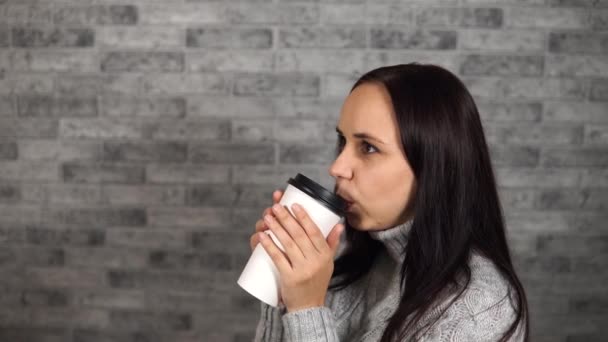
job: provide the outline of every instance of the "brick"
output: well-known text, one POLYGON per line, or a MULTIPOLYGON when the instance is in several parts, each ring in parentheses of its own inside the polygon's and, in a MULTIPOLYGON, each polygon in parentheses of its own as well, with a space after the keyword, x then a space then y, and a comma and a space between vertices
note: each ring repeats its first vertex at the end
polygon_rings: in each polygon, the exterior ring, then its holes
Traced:
POLYGON ((443 50, 456 49, 457 35, 456 31, 440 30, 424 30, 418 29, 414 30, 408 29, 386 28, 372 28, 370 32, 370 45, 372 48, 387 49, 420 49, 443 50))
POLYGON ((18 252, 19 256, 19 262, 26 266, 54 267, 61 266, 65 265, 65 255, 64 250, 55 248, 26 247, 21 247, 18 252))
POLYGON ((48 29, 30 27, 12 28, 12 42, 14 47, 77 47, 81 48, 86 47, 92 47, 94 44, 95 34, 93 30, 89 28, 46 28, 48 29))
POLYGON ((525 257, 513 256, 514 262, 516 268, 524 269, 528 272, 549 273, 554 273, 559 274, 568 273, 572 270, 570 258, 562 256, 546 256, 542 255, 540 256, 525 257))
POLYGON ((0 203, 15 203, 21 200, 21 189, 19 186, 10 184, 0 184, 0 203))
POLYGON ((19 24, 52 24, 52 8, 50 5, 40 4, 4 4, 0 10, 0 22, 4 23, 19 24))
POLYGON ((160 94, 164 95, 169 94, 213 94, 217 95, 228 94, 230 90, 229 76, 224 74, 214 73, 205 73, 201 74, 191 73, 179 74, 181 73, 166 73, 157 75, 146 75, 143 79, 142 84, 144 94, 160 94))
POLYGON ((229 166, 203 164, 194 166, 188 165, 151 164, 147 166, 146 171, 147 181, 150 183, 157 183, 161 184, 166 183, 182 183, 186 184, 201 183, 228 183, 231 175, 229 166))
POLYGON ((139 291, 97 289, 95 290, 77 290, 72 292, 73 303, 77 306, 82 307, 116 309, 143 309, 145 305, 145 298, 143 292, 139 291))
POLYGON ((155 98, 145 97, 140 97, 104 96, 101 102, 101 107, 104 115, 122 117, 168 118, 183 118, 186 114, 186 102, 184 98, 180 97, 155 98))
POLYGON ((266 186, 242 185, 229 185, 223 184, 219 185, 213 184, 201 185, 190 186, 186 188, 186 205, 191 206, 218 207, 252 207, 256 208, 268 203, 272 200, 272 191, 266 186))
POLYGON ((571 122, 603 123, 608 122, 608 103, 589 103, 573 102, 551 101, 547 103, 546 101, 543 116, 543 120, 548 121, 571 122))
POLYGON ((70 51, 61 51, 29 50, 26 51, 18 50, 13 51, 12 58, 12 69, 22 71, 49 71, 92 72, 97 71, 98 65, 97 59, 93 51, 85 51, 73 49, 70 51))
MULTIPOLYGON (((584 298, 572 298, 569 300, 570 312, 577 314, 604 314, 608 313, 608 301, 604 298, 595 298, 588 297, 584 298)), ((597 341, 600 341, 599 334, 597 341)), ((588 342, 591 339, 587 339, 588 342)))
POLYGON ((108 185, 104 185, 102 189, 104 202, 114 205, 154 205, 158 204, 173 205, 180 205, 185 203, 185 192, 183 188, 174 186, 146 186, 108 185))
POLYGON ((105 26, 96 28, 96 35, 97 45, 104 47, 117 48, 148 49, 157 49, 176 48, 184 46, 185 42, 183 36, 183 31, 180 27, 166 26, 105 26))
POLYGON ((47 75, 37 74, 14 74, 5 74, 4 77, 0 77, 0 94, 42 94, 47 94, 52 92, 53 88, 53 79, 47 75))
POLYGON ((83 160, 90 160, 99 159, 101 155, 99 143, 91 141, 64 140, 60 141, 54 140, 21 140, 19 143, 19 149, 20 159, 25 160, 55 160, 60 161, 83 160))
POLYGON ((39 225, 29 225, 25 227, 27 243, 35 245, 48 246, 85 246, 94 247, 104 245, 106 238, 106 232, 99 229, 86 228, 70 229, 69 228, 61 229, 39 225))
POLYGON ((292 98, 286 97, 277 99, 273 104, 273 107, 277 117, 283 118, 306 119, 325 119, 338 118, 343 101, 343 98, 292 98))
POLYGON ((250 145, 246 144, 201 144, 193 143, 190 148, 189 154, 192 162, 197 163, 224 163, 247 164, 266 164, 273 163, 275 159, 275 149, 273 145, 265 144, 250 145))
POLYGON ((227 22, 238 24, 287 24, 291 25, 298 24, 313 24, 319 22, 319 9, 317 5, 313 4, 271 4, 249 3, 232 3, 225 6, 223 16, 227 22))
POLYGON ((602 169, 594 169, 588 168, 582 171, 581 186, 586 187, 608 187, 608 170, 602 169))
POLYGON ((134 51, 115 51, 104 54, 101 58, 101 71, 124 71, 128 72, 139 71, 163 71, 167 72, 184 70, 184 54, 180 52, 173 52, 151 51, 142 52, 134 51))
POLYGON ((16 142, 14 141, 8 141, 6 142, 0 141, 0 160, 16 160, 18 156, 18 146, 16 142))
POLYGON ((280 28, 278 33, 279 46, 282 48, 361 48, 365 47, 366 35, 363 29, 339 27, 293 27, 289 28, 280 28))
POLYGON ((384 25, 408 23, 413 21, 414 9, 411 5, 396 3, 379 5, 375 4, 343 3, 327 3, 321 5, 320 20, 323 23, 334 24, 377 24, 384 25))
POLYGON ((0 161, 0 179, 5 180, 21 180, 44 181, 53 182, 59 179, 58 165, 54 162, 42 161, 23 161, 20 160, 16 161, 0 161))
POLYGON ((125 268, 142 268, 146 266, 147 262, 147 251, 139 249, 107 248, 109 247, 91 248, 88 247, 82 248, 75 247, 65 248, 65 257, 67 267, 93 267, 116 268, 122 267, 125 268))
POLYGON ((280 111, 274 107, 278 107, 274 104, 277 102, 276 97, 251 96, 247 97, 241 96, 237 97, 229 96, 203 96, 189 97, 187 100, 187 108, 188 116, 193 117, 209 117, 225 119, 228 118, 270 118, 280 111))
POLYGON ((11 341, 21 340, 22 341, 57 342, 64 341, 69 338, 70 334, 69 330, 67 328, 55 327, 5 327, 0 332, 0 340, 11 341))
POLYGON ((276 70, 288 72, 290 71, 305 72, 332 72, 355 73, 362 73, 367 70, 364 52, 356 51, 326 50, 310 50, 289 51, 277 51, 275 55, 276 70))
MULTIPOLYGON (((141 93, 143 87, 142 85, 145 80, 144 75, 136 74, 119 73, 117 74, 113 74, 103 75, 106 77, 100 78, 102 92, 106 94, 127 94, 132 95, 141 93)), ((159 80, 157 81, 161 82, 164 80, 159 80)))
POLYGON ((81 224, 93 227, 106 226, 145 226, 147 221, 146 212, 142 209, 130 208, 126 209, 116 208, 89 208, 67 209, 54 208, 45 213, 46 218, 51 222, 55 222, 61 224, 81 224))
POLYGON ((352 87, 357 80, 359 76, 352 74, 333 74, 329 73, 324 75, 323 82, 323 90, 322 97, 339 98, 343 99, 347 97, 352 87))
POLYGON ((195 4, 191 3, 181 4, 173 4, 148 4, 140 6, 140 23, 145 24, 170 24, 175 27, 178 24, 218 24, 227 22, 226 13, 226 4, 211 3, 195 4))
POLYGON ((236 119, 232 121, 232 134, 231 132, 232 141, 239 142, 249 141, 256 142, 271 142, 275 140, 273 129, 274 125, 272 121, 266 120, 252 120, 236 119))
POLYGON ((318 76, 310 74, 292 73, 277 74, 261 73, 255 74, 245 74, 241 75, 235 79, 234 92, 235 95, 279 95, 302 96, 316 96, 319 94, 320 80, 318 76))
POLYGON ((104 142, 102 150, 103 159, 110 162, 129 161, 173 162, 184 162, 187 158, 187 145, 183 143, 173 142, 104 142))
POLYGON ((570 234, 544 234, 538 237, 537 247, 539 252, 543 254, 557 254, 570 256, 605 255, 608 251, 608 237, 604 236, 581 236, 570 234))
POLYGON ((316 141, 323 140, 334 141, 335 135, 334 123, 329 123, 324 121, 310 120, 278 120, 275 134, 277 141, 316 141), (328 137, 332 137, 329 140, 328 137))
POLYGON ((104 84, 103 79, 98 75, 86 75, 81 74, 77 75, 64 73, 59 77, 55 78, 55 93, 61 96, 80 96, 85 97, 96 96, 103 92, 104 84))
POLYGON ((66 290, 60 289, 30 289, 21 292, 20 298, 22 306, 39 306, 60 307, 64 307, 68 305, 69 300, 69 296, 66 290))
POLYGON ((148 262, 150 267, 158 269, 183 270, 196 270, 209 271, 226 270, 234 268, 234 264, 232 255, 224 250, 220 252, 186 252, 164 251, 153 251, 149 253, 148 262))
POLYGON ((487 139, 490 144, 530 145, 565 145, 578 144, 583 141, 583 127, 578 125, 550 124, 535 125, 525 124, 500 124, 493 123, 484 125, 484 128, 487 139))
POLYGON ((288 143, 280 145, 279 150, 279 162, 282 163, 305 164, 309 163, 312 164, 321 164, 331 162, 334 158, 334 147, 329 144, 320 145, 316 144, 316 145, 311 144, 307 145, 295 144, 286 144, 288 143))
POLYGON ((592 100, 596 100, 601 101, 608 100, 608 79, 597 79, 591 81, 590 99, 592 100))
POLYGON ((249 50, 241 50, 237 51, 229 50, 216 50, 214 51, 193 52, 186 55, 186 60, 187 70, 198 72, 222 72, 231 71, 254 72, 269 72, 274 70, 274 57, 271 51, 249 50))
POLYGON ((503 22, 503 10, 499 8, 465 8, 443 7, 431 7, 427 8, 422 8, 416 16, 416 21, 418 25, 429 26, 452 26, 469 27, 492 28, 498 28, 502 26, 503 22))
POLYGON ((496 169, 496 173, 497 181, 500 186, 509 187, 530 187, 537 188, 560 187, 577 187, 581 178, 581 172, 577 170, 573 170, 557 168, 544 168, 540 169, 532 168, 524 168, 502 167, 496 169))
POLYGON ((543 32, 538 32, 527 30, 484 30, 479 29, 475 30, 463 30, 459 32, 459 47, 466 50, 506 51, 516 51, 521 52, 525 51, 534 52, 540 52, 544 51, 545 41, 545 36, 543 32))
POLYGON ((46 201, 46 190, 44 184, 32 183, 27 184, 21 184, 20 189, 20 199, 21 203, 28 205, 34 204, 41 205, 46 201))
POLYGON ((155 227, 159 226, 164 227, 197 227, 195 228, 207 227, 212 228, 223 227, 231 222, 231 211, 226 208, 172 208, 164 206, 148 208, 148 225, 155 227))
POLYGON ((154 230, 150 230, 146 228, 142 229, 124 228, 109 230, 106 233, 105 245, 109 246, 124 247, 162 248, 175 249, 181 249, 187 247, 187 234, 185 231, 170 229, 154 230))
POLYGON ((490 145, 490 153, 492 161, 495 166, 509 166, 513 167, 520 166, 536 166, 539 162, 539 149, 534 147, 500 146, 490 145))
POLYGON ((192 319, 190 314, 178 313, 154 313, 142 312, 120 311, 111 311, 110 320, 112 326, 119 330, 158 331, 177 331, 192 330, 192 319))
POLYGON ((59 124, 59 135, 64 138, 81 138, 104 139, 140 139, 144 137, 145 133, 145 127, 142 122, 123 120, 115 118, 83 119, 79 118, 63 118, 59 124))
POLYGON ((545 56, 546 62, 546 74, 552 76, 581 76, 604 77, 608 76, 608 62, 601 56, 595 56, 591 55, 585 56, 559 55, 550 54, 550 55, 545 56))
POLYGON ((114 330, 110 331, 95 330, 89 329, 73 329, 73 342, 102 342, 106 341, 127 342, 141 341, 160 342, 159 332, 151 331, 128 332, 124 331, 118 332, 114 330))
POLYGON ((22 96, 18 98, 18 110, 20 116, 31 117, 92 117, 97 115, 97 100, 94 98, 53 98, 45 96, 22 96))
POLYGON ((605 210, 608 202, 608 191, 604 189, 573 189, 549 189, 542 192, 539 197, 539 207, 542 209, 554 209, 565 210, 578 209, 601 210, 605 210))
MULTIPOLYGON (((90 288, 102 286, 105 284, 104 270, 100 269, 68 268, 50 268, 30 267, 25 270, 26 279, 29 283, 36 284, 43 287, 67 287, 90 288)), ((67 318, 67 316, 63 316, 63 320, 69 320, 63 323, 67 325, 70 319, 74 320, 74 317, 67 318)), ((39 311, 40 318, 44 317, 42 311, 39 311)), ((103 319, 100 318, 99 323, 103 323, 103 319)), ((34 324, 33 319, 30 323, 34 324)), ((49 314, 47 311, 45 314, 49 314)))
POLYGON ((516 188, 500 188, 499 191, 499 195, 502 206, 510 210, 513 209, 530 209, 534 207, 536 193, 532 190, 528 189, 516 188))
POLYGON ((604 54, 608 53, 608 34, 604 33, 587 33, 589 32, 582 33, 577 31, 569 32, 551 32, 549 36, 549 43, 548 47, 550 52, 576 53, 604 54))
POLYGON ((8 205, 0 204, 0 216, 5 224, 9 222, 23 224, 28 223, 39 223, 41 219, 41 214, 42 210, 40 206, 27 206, 22 204, 18 206, 12 205, 8 205))
POLYGON ((510 7, 507 12, 507 27, 524 28, 562 29, 583 29, 590 27, 588 11, 580 9, 572 8, 520 7, 510 7))
POLYGON ((462 64, 460 71, 462 75, 490 75, 513 76, 517 75, 524 76, 542 76, 543 72, 543 56, 491 55, 484 55, 474 54, 466 56, 462 64))
POLYGON ((118 165, 106 164, 98 165, 92 164, 74 163, 64 163, 61 168, 62 172, 62 177, 65 182, 72 183, 107 183, 134 184, 143 183, 145 171, 142 166, 130 165, 118 165))
POLYGON ((487 122, 539 122, 542 114, 542 104, 537 102, 522 103, 494 102, 483 100, 481 101, 477 101, 477 105, 480 117, 484 123, 487 122))
POLYGON ((585 144, 590 145, 604 145, 604 146, 608 145, 608 125, 585 125, 584 140, 585 144))
POLYGON ((89 24, 112 25, 133 25, 137 23, 138 19, 138 10, 136 6, 128 5, 111 5, 107 6, 94 6, 60 7, 55 14, 54 19, 56 24, 78 24, 85 25, 89 24))
POLYGON ((584 83, 578 79, 552 78, 468 78, 463 80, 473 95, 492 98, 510 98, 533 99, 583 99, 586 94, 586 88, 584 83))
POLYGON ((255 49, 266 49, 272 47, 273 37, 272 30, 265 28, 233 28, 225 27, 221 28, 211 27, 203 28, 188 28, 186 32, 186 46, 193 48, 232 48, 255 49))
POLYGON ((98 185, 80 184, 48 184, 45 190, 46 200, 51 204, 95 204, 102 205, 101 189, 98 185))
POLYGON ((231 128, 230 121, 222 120, 185 120, 178 121, 150 123, 147 128, 147 134, 151 139, 166 140, 174 140, 203 141, 207 140, 220 141, 227 141, 231 136, 231 128))
MULTIPOLYGON (((606 30, 608 27, 608 11, 604 10, 602 10, 592 11, 590 19, 591 23, 591 28, 599 31, 600 30, 606 30)), ((604 7, 608 8, 608 5, 604 7)))
POLYGON ((547 166, 560 166, 564 167, 573 166, 579 167, 600 166, 600 167, 608 165, 608 154, 606 148, 600 147, 594 148, 584 147, 582 148, 549 148, 543 151, 542 161, 542 165, 547 166))
MULTIPOLYGON (((184 312, 219 312, 228 308, 230 304, 228 296, 219 296, 212 294, 203 294, 201 295, 189 293, 182 294, 178 293, 164 293, 156 296, 150 296, 147 301, 148 307, 155 311, 184 312)), ((210 334, 205 336, 211 338, 210 334)))
POLYGON ((5 27, 0 27, 0 47, 5 48, 9 46, 10 44, 10 35, 8 29, 5 27))
POLYGON ((13 101, 13 97, 9 96, 0 96, 0 117, 4 117, 15 116, 17 112, 16 107, 16 106, 13 101))

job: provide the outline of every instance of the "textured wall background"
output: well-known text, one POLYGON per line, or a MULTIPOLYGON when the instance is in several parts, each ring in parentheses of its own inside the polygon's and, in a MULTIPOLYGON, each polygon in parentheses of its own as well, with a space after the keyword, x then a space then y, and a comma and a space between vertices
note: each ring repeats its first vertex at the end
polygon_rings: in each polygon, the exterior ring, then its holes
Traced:
POLYGON ((260 305, 235 284, 249 254, 248 239, 273 190, 300 171, 331 186, 327 173, 335 140, 333 129, 343 100, 357 75, 382 65, 419 61, 437 63, 461 75, 477 100, 492 149, 515 259, 530 300, 534 341, 605 341, 608 335, 608 213, 608 1, 573 0, 267 1, 40 0, 0 0, 0 341, 219 341, 250 341, 258 318, 260 305))

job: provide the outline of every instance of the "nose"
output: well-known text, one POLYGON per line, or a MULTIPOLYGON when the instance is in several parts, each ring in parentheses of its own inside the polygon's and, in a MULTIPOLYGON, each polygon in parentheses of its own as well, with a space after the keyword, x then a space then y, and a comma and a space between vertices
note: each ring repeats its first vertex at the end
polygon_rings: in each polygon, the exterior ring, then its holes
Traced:
POLYGON ((339 178, 343 178, 348 179, 352 178, 353 170, 352 172, 352 167, 345 149, 343 149, 331 165, 329 169, 329 174, 337 180, 339 178))

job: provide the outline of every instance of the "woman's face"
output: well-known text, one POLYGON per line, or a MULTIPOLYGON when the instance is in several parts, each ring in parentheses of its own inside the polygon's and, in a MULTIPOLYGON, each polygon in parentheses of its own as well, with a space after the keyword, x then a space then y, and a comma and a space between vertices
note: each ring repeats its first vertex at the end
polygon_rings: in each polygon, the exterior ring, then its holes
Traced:
POLYGON ((355 88, 346 99, 342 107, 337 129, 338 133, 339 154, 329 169, 329 174, 336 179, 336 192, 351 203, 346 216, 348 223, 354 228, 361 231, 383 230, 402 223, 411 218, 413 214, 407 210, 415 184, 414 175, 406 159, 390 97, 383 85, 375 83, 364 83, 355 88))

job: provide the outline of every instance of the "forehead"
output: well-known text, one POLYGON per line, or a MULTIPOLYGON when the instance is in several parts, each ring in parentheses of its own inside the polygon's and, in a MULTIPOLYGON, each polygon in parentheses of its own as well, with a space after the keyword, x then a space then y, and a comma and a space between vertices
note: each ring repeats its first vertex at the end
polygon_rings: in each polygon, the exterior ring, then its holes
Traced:
POLYGON ((379 138, 384 141, 397 141, 398 129, 390 96, 382 85, 373 83, 365 83, 354 89, 345 100, 341 112, 340 118, 338 126, 346 136, 355 133, 363 132, 379 138))

